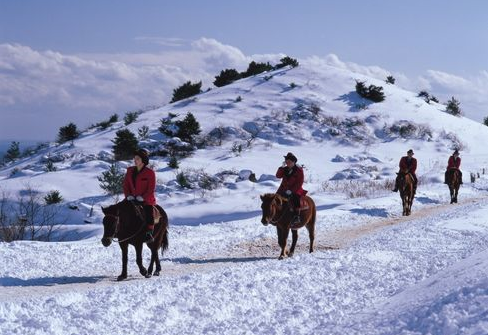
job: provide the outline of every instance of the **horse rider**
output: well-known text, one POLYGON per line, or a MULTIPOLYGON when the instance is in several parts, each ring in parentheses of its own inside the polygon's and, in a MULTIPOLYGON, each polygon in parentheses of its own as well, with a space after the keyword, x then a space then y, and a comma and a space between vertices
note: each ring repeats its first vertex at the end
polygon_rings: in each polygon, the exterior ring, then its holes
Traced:
POLYGON ((305 195, 308 191, 303 190, 304 175, 302 167, 296 165, 298 158, 289 151, 286 156, 284 156, 285 161, 283 163, 281 167, 279 167, 276 173, 276 177, 282 179, 281 183, 276 193, 290 199, 293 207, 294 216, 291 224, 291 228, 297 228, 300 224, 300 217, 299 213, 300 203, 300 197, 305 195))
POLYGON ((417 166, 417 162, 416 158, 413 157, 414 153, 412 149, 407 150, 407 156, 403 156, 400 160, 399 165, 399 172, 397 175, 393 192, 397 192, 398 191, 401 175, 404 174, 410 173, 412 176, 414 180, 414 193, 416 192, 417 184, 417 177, 415 173, 416 171, 417 166))
POLYGON ((455 170, 458 170, 460 178, 460 184, 463 184, 462 179, 462 173, 460 169, 461 159, 459 156, 459 152, 456 148, 455 150, 448 160, 448 165, 445 174, 445 179, 444 184, 448 184, 449 179, 450 181, 455 170))
POLYGON ((135 201, 143 205, 145 215, 146 233, 144 242, 149 243, 154 241, 153 235, 154 225, 154 221, 153 206, 156 205, 155 193, 156 179, 155 172, 148 167, 149 161, 149 151, 145 149, 138 149, 134 154, 134 166, 128 167, 124 179, 123 186, 124 194, 127 200, 131 201, 135 201))

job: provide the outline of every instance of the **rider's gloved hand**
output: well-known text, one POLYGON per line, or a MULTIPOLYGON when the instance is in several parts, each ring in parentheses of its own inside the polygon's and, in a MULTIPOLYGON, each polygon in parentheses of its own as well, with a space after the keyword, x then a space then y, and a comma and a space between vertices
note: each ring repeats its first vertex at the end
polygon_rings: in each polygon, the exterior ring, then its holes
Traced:
POLYGON ((129 201, 133 201, 135 199, 134 196, 130 195, 129 196, 128 195, 126 199, 129 201))
POLYGON ((136 198, 137 201, 139 202, 143 202, 144 200, 142 196, 138 195, 136 198))

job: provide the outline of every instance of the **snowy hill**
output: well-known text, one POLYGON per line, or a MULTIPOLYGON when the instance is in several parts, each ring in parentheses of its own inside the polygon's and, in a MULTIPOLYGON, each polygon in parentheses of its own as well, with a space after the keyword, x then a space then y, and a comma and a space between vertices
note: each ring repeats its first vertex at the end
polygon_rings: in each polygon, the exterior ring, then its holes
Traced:
POLYGON ((125 127, 122 120, 103 130, 92 127, 71 144, 52 145, 0 169, 0 188, 14 197, 22 196, 29 186, 43 194, 57 189, 65 200, 59 207, 65 223, 55 237, 69 242, 21 242, 1 243, 0 298, 0 333, 40 334, 94 333, 102 323, 111 325, 110 334, 123 332, 125 319, 130 333, 233 334, 345 334, 399 334, 403 333, 476 334, 488 329, 483 317, 486 308, 468 305, 486 300, 484 249, 488 238, 486 221, 488 180, 482 173, 488 162, 484 143, 488 143, 488 127, 466 118, 449 115, 442 104, 424 102, 417 94, 369 77, 334 67, 303 64, 296 68, 286 68, 244 79, 222 88, 216 88, 189 99, 142 113, 135 122, 125 127), (129 128, 134 134, 143 126, 149 127, 149 137, 139 143, 157 153, 169 139, 158 131, 160 120, 172 113, 182 118, 190 111, 200 123, 207 145, 181 161, 178 171, 167 167, 168 157, 150 157, 157 175, 157 201, 167 210, 170 221, 170 250, 165 255, 162 277, 145 280, 139 277, 131 258, 128 282, 116 284, 113 280, 120 269, 119 247, 103 248, 99 240, 102 234, 100 205, 113 204, 114 198, 104 194, 96 178, 110 167, 112 142, 118 129, 129 128), (299 249, 294 258, 279 262, 275 230, 260 224, 260 194, 274 192, 279 184, 274 173, 288 151, 294 152, 305 169, 305 187, 318 205, 316 252, 307 255, 307 232, 300 230, 299 249), (402 218, 399 195, 389 190, 401 157, 412 147, 419 162, 418 174, 420 183, 411 218, 402 218), (449 193, 442 181, 448 158, 454 148, 460 148, 465 181, 458 206, 446 205, 449 193), (357 80, 383 87, 386 100, 375 104, 358 96, 354 89, 357 80), (176 181, 177 172, 184 172, 195 187, 182 189, 176 181), (203 175, 216 182, 210 190, 197 184, 203 175), (46 160, 52 160, 57 171, 45 172, 46 160), (469 173, 481 173, 474 184, 469 183, 469 173), (472 267, 480 270, 471 275, 463 269, 472 267), (257 177, 255 182, 248 179, 251 172, 257 177), (466 314, 473 317, 465 322, 466 314))

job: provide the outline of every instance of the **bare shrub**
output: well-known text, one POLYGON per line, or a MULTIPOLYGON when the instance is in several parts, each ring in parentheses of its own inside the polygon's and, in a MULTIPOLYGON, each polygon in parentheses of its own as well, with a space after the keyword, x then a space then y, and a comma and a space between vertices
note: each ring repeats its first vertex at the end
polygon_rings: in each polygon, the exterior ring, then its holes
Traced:
POLYGON ((7 193, 3 192, 0 196, 0 240, 7 242, 18 240, 33 240, 50 241, 53 235, 66 221, 66 217, 60 216, 60 207, 56 205, 48 205, 44 204, 42 194, 28 185, 22 192, 20 197, 15 202, 7 193))
POLYGON ((329 181, 324 181, 321 186, 323 192, 327 192, 336 193, 340 193, 344 194, 347 198, 372 198, 376 197, 381 196, 387 193, 390 193, 392 188, 394 187, 395 181, 394 179, 385 179, 383 180, 370 180, 366 181, 360 180, 351 180, 329 181))

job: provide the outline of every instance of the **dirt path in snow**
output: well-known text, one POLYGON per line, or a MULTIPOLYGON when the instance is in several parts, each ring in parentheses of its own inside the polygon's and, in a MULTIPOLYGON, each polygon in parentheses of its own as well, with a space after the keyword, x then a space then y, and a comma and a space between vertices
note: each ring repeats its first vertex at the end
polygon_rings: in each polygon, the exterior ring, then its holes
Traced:
MULTIPOLYGON (((205 257, 197 258, 183 258, 163 259, 162 264, 162 278, 175 277, 197 273, 205 273, 224 266, 234 266, 246 262, 256 262, 278 258, 280 251, 276 237, 243 242, 225 250, 219 249, 205 257)), ((370 220, 355 227, 349 227, 340 229, 317 231, 315 241, 315 251, 321 251, 341 249, 345 248, 358 239, 389 226, 434 216, 447 211, 452 211, 482 201, 487 201, 485 196, 465 199, 456 205, 444 204, 437 204, 413 211, 412 215, 407 217, 400 216, 370 220)), ((40 284, 0 286, 0 299, 4 301, 33 298, 37 296, 46 296, 93 290, 116 284, 115 274, 111 276, 94 278, 59 278, 40 284)), ((308 253, 309 243, 308 232, 304 229, 299 229, 299 240, 294 254, 308 253)), ((117 285, 131 285, 134 281, 147 280, 132 270, 127 280, 117 285)), ((288 248, 291 242, 291 233, 288 240, 288 248)))

